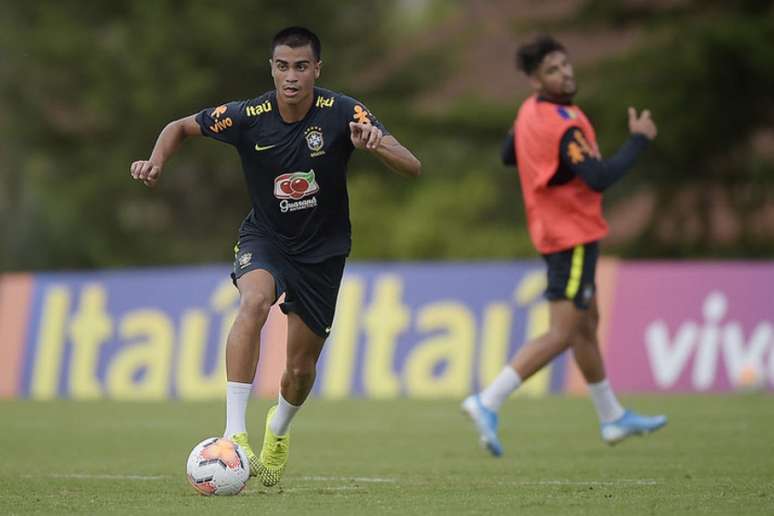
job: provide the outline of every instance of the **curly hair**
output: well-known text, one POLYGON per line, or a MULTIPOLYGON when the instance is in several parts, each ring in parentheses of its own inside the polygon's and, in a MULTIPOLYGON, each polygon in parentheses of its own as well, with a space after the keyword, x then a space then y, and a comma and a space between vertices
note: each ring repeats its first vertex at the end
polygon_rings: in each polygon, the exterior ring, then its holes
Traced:
POLYGON ((546 55, 556 51, 565 51, 565 47, 560 43, 549 35, 542 34, 538 36, 532 41, 522 46, 517 50, 516 59, 517 68, 528 75, 532 75, 539 67, 546 55))

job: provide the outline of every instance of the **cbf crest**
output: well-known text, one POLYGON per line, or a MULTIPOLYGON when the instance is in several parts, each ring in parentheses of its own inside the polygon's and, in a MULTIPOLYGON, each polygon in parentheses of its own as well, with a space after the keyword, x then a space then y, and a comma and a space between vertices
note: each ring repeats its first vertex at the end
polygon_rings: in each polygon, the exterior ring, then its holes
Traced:
POLYGON ((310 157, 316 157, 325 154, 324 148, 324 141, 322 129, 317 126, 311 126, 306 129, 305 134, 307 145, 311 152, 310 157))
POLYGON ((240 266, 240 269, 244 269, 246 267, 251 263, 252 258, 252 254, 251 252, 247 252, 238 257, 238 262, 240 266))

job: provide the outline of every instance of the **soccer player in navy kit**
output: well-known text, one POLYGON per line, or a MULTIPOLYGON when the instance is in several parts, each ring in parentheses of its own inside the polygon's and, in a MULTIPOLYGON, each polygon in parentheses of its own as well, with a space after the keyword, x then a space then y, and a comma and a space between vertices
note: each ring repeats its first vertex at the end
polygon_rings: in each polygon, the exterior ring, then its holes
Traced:
POLYGON ((227 388, 227 418, 225 435, 244 447, 250 460, 251 475, 259 476, 266 487, 277 484, 287 464, 290 422, 310 392, 316 376, 316 363, 332 324, 338 291, 351 241, 346 175, 349 158, 356 148, 371 152, 393 171, 412 178, 421 174, 421 162, 394 138, 360 101, 316 86, 321 67, 319 38, 306 28, 292 27, 280 31, 272 41, 271 71, 276 89, 250 100, 224 104, 172 122, 162 130, 149 159, 132 163, 131 177, 151 187, 157 182, 164 165, 186 137, 204 135, 235 146, 240 156, 253 208, 240 226, 232 277, 240 293, 239 311, 228 338, 226 350, 227 388), (287 359, 277 403, 267 414, 263 446, 258 458, 251 449, 246 431, 245 412, 259 357, 259 335, 272 305, 284 293, 286 298, 280 307, 288 316, 287 359))

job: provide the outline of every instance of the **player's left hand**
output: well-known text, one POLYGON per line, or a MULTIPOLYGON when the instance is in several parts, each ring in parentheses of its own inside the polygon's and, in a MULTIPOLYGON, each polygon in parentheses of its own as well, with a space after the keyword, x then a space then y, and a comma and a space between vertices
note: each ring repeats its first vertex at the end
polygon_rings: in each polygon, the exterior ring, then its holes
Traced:
POLYGON ((647 109, 643 110, 638 117, 635 107, 629 107, 628 110, 630 132, 633 134, 641 134, 650 140, 653 140, 657 135, 657 128, 654 121, 652 120, 650 111, 647 109))
POLYGON ((349 122, 350 131, 350 135, 353 146, 358 149, 374 150, 378 148, 383 138, 383 134, 381 130, 373 125, 353 122, 349 122))

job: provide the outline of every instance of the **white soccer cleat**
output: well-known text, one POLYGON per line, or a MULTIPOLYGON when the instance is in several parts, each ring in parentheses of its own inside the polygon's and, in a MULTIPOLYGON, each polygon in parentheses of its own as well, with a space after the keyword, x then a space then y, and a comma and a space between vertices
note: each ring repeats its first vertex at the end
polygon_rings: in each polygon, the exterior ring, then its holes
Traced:
POLYGON ((475 425, 480 437, 480 443, 489 453, 495 457, 500 457, 502 454, 502 448, 497 435, 498 419, 497 413, 485 407, 481 402, 478 394, 474 394, 464 400, 461 407, 463 412, 468 415, 475 425))
POLYGON ((653 432, 665 426, 667 422, 667 417, 663 415, 653 416, 642 416, 631 410, 625 410, 624 415, 615 421, 601 424, 601 434, 602 438, 607 444, 612 445, 616 444, 633 435, 641 435, 653 432))

